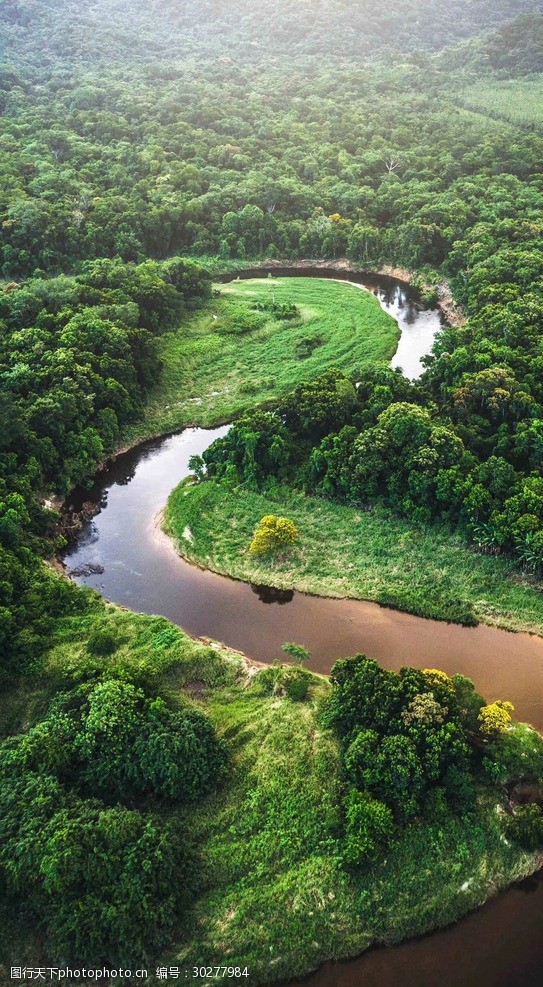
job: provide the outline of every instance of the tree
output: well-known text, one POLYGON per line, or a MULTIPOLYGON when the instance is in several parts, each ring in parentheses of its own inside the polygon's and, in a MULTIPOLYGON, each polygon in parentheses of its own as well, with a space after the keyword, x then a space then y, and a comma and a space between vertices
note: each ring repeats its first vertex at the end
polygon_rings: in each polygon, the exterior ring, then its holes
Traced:
POLYGON ((287 518, 268 515, 262 518, 257 527, 249 549, 251 553, 260 556, 266 556, 291 549, 299 539, 298 532, 293 522, 287 518))
POLYGON ((91 690, 81 712, 81 724, 73 745, 74 753, 81 764, 79 777, 82 788, 108 796, 117 793, 124 797, 151 792, 158 796, 191 800, 210 790, 224 777, 227 760, 224 744, 218 740, 212 724, 202 712, 188 708, 178 711, 170 711, 162 699, 147 700, 142 691, 128 683, 111 678, 91 690))
POLYGON ((394 829, 393 815, 390 808, 367 793, 351 789, 347 797, 345 805, 345 837, 343 849, 343 860, 349 865, 358 867, 375 859, 385 848, 392 836, 394 829))
POLYGON ((311 658, 311 653, 305 646, 292 642, 287 642, 282 645, 282 650, 295 660, 296 664, 301 667, 311 658))
POLYGON ((510 702, 504 701, 497 701, 489 705, 482 707, 479 714, 478 719, 480 726, 480 732, 487 737, 494 737, 507 731, 509 725, 512 719, 511 714, 515 708, 510 702))
POLYGON ((40 919, 46 921, 51 948, 64 956, 91 964, 101 963, 104 959, 131 966, 141 957, 149 958, 164 946, 186 898, 186 883, 191 874, 187 850, 179 836, 148 815, 120 806, 108 807, 95 800, 86 801, 70 796, 54 778, 30 773, 6 775, 2 772, 0 827, 0 871, 10 894, 22 896, 40 919))

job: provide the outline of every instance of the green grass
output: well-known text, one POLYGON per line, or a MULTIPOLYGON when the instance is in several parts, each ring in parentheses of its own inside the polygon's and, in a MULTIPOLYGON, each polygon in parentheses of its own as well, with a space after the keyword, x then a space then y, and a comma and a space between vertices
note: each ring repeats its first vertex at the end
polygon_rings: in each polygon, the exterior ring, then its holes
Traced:
POLYGON ((543 127, 543 76, 533 78, 503 81, 494 79, 482 80, 462 92, 461 97, 462 104, 468 108, 517 125, 543 127))
POLYGON ((438 526, 419 528, 381 508, 366 512, 308 496, 283 486, 268 496, 208 481, 198 485, 182 484, 171 494, 165 516, 165 527, 184 556, 207 567, 247 581, 328 596, 360 598, 383 603, 423 616, 470 623, 470 616, 487 623, 517 630, 529 630, 543 634, 541 587, 522 577, 508 560, 483 556, 471 550, 460 536, 438 526), (292 518, 300 534, 299 544, 288 557, 263 561, 251 555, 248 548, 256 525, 263 515, 272 513, 292 518))
MULTIPOLYGON (((534 871, 538 859, 503 841, 494 799, 482 788, 475 815, 461 819, 446 813, 419 820, 399 832, 386 856, 369 870, 351 876, 339 865, 341 778, 338 747, 334 735, 321 727, 320 710, 330 688, 326 678, 311 675, 307 701, 295 703, 271 687, 268 679, 238 655, 193 640, 166 620, 125 612, 90 593, 87 611, 59 619, 41 669, 42 681, 54 692, 112 671, 165 696, 173 704, 189 697, 207 711, 231 749, 233 769, 226 783, 207 800, 192 806, 157 805, 157 812, 180 821, 200 857, 201 879, 197 896, 164 956, 157 958, 156 965, 223 965, 248 967, 252 985, 304 974, 326 959, 356 955, 375 942, 392 943, 454 921, 501 888, 534 871), (96 660, 86 646, 91 633, 107 623, 119 644, 115 654, 96 660)), ((10 912, 0 930, 0 970, 22 960, 34 967, 59 961, 48 956, 42 935, 29 914, 10 912)), ((11 723, 11 729, 22 729, 42 714, 30 696, 26 710, 23 689, 18 706, 19 724, 11 723)), ((229 984, 247 984, 248 979, 227 978, 229 984)), ((211 985, 217 981, 197 978, 192 982, 211 985)))
POLYGON ((170 431, 192 424, 207 426, 229 421, 248 408, 268 403, 289 392, 299 383, 317 376, 332 365, 350 373, 391 359, 397 348, 399 328, 371 293, 349 284, 316 278, 264 278, 235 282, 220 286, 220 295, 191 317, 180 329, 165 335, 160 342, 160 354, 165 369, 155 389, 149 396, 144 421, 134 428, 127 438, 170 431), (300 318, 295 320, 276 320, 253 309, 256 302, 269 302, 274 298, 277 303, 291 302, 299 308, 300 318), (246 328, 252 321, 254 328, 246 328))
POLYGON ((483 797, 475 818, 461 820, 447 813, 430 822, 421 820, 401 831, 386 857, 364 874, 349 876, 340 865, 337 850, 340 768, 335 739, 319 726, 318 708, 329 687, 316 679, 309 703, 293 703, 287 698, 262 694, 256 678, 251 686, 236 686, 210 697, 212 717, 235 751, 235 772, 228 786, 194 816, 192 823, 201 840, 202 853, 210 884, 196 905, 189 930, 189 942, 173 952, 171 961, 189 967, 206 963, 248 967, 252 984, 303 975, 323 961, 357 955, 376 942, 390 944, 451 922, 483 902, 497 890, 534 868, 535 857, 503 843, 495 806, 483 797))

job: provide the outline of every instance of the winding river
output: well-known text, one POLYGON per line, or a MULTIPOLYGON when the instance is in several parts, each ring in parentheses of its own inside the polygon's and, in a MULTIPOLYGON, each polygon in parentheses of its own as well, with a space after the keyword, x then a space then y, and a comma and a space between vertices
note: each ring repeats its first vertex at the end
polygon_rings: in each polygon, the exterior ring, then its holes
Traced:
MULTIPOLYGON (((309 667, 327 673, 336 658, 362 651, 394 670, 406 664, 468 674, 489 700, 506 697, 516 705, 516 715, 543 730, 543 638, 485 627, 467 628, 426 620, 360 601, 325 599, 249 585, 193 567, 179 558, 156 519, 172 489, 188 473, 188 457, 203 450, 228 428, 212 430, 188 429, 179 434, 146 443, 122 455, 98 474, 92 491, 75 491, 70 502, 76 508, 89 499, 98 506, 98 514, 86 525, 65 556, 64 562, 75 581, 97 588, 105 598, 136 611, 164 615, 194 635, 212 637, 265 662, 281 655, 280 645, 286 640, 302 641, 314 654, 309 667)), ((543 981, 543 877, 542 873, 501 895, 451 928, 392 948, 372 950, 352 962, 328 964, 303 982, 311 987, 539 987, 543 981)), ((404 285, 387 279, 355 279, 376 293, 383 307, 397 319, 403 334, 393 363, 414 379, 421 373, 420 359, 428 350, 441 322, 438 311, 425 311, 404 285)), ((279 275, 311 272, 275 271, 279 275)))

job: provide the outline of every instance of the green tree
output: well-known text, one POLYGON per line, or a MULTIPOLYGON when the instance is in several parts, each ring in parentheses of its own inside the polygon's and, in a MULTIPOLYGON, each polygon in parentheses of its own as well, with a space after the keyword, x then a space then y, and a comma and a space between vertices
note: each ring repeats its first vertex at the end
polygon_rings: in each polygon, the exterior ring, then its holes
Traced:
POLYGON ((384 804, 367 793, 351 789, 346 799, 345 806, 345 839, 343 849, 343 860, 349 865, 357 867, 370 863, 378 857, 386 848, 393 834, 394 826, 392 811, 384 804))
POLYGON ((291 657, 293 658, 297 665, 302 666, 310 659, 311 653, 307 648, 302 645, 292 642, 287 642, 282 645, 282 650, 291 657))

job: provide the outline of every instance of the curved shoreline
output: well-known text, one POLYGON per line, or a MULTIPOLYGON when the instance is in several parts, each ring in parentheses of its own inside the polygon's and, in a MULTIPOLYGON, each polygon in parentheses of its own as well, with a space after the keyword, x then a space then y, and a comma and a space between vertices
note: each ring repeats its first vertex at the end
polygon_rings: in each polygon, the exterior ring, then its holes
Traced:
MULTIPOLYGON (((515 635, 524 634, 543 640, 543 633, 529 628, 513 628, 499 620, 491 621, 477 616, 477 625, 468 625, 455 620, 442 619, 380 602, 367 596, 330 592, 325 594, 302 588, 296 583, 289 583, 271 575, 266 584, 267 588, 285 592, 292 592, 304 597, 322 600, 339 600, 365 603, 386 610, 394 611, 423 620, 467 629, 482 626, 491 628, 515 635)), ((205 563, 185 553, 176 538, 165 527, 164 507, 155 517, 155 525, 173 546, 176 554, 183 562, 203 572, 208 572, 247 586, 253 584, 249 577, 236 575, 228 569, 205 563)))
MULTIPOLYGON (((136 542, 141 542, 140 560, 120 554, 118 543, 112 542, 110 546, 110 557, 114 562, 121 561, 124 567, 123 572, 133 566, 146 574, 139 585, 147 592, 148 584, 153 582, 155 575, 150 560, 149 548, 152 548, 152 538, 146 541, 148 529, 153 529, 153 518, 156 522, 157 514, 165 490, 171 488, 172 464, 179 463, 179 455, 182 448, 185 458, 192 451, 190 447, 191 438, 186 435, 186 444, 166 442, 170 448, 169 457, 162 471, 163 483, 162 491, 155 500, 156 505, 153 510, 147 513, 142 497, 147 489, 153 489, 155 498, 157 486, 157 477, 161 475, 160 457, 162 453, 156 448, 154 456, 143 457, 142 471, 147 479, 143 481, 143 487, 131 486, 131 482, 127 484, 125 479, 132 475, 134 460, 129 460, 128 467, 121 465, 116 475, 117 479, 112 478, 114 483, 120 480, 120 485, 115 486, 115 492, 111 496, 108 503, 108 509, 112 509, 112 516, 117 508, 120 525, 119 530, 125 533, 127 542, 132 545, 136 542), (121 495, 131 488, 133 502, 137 503, 142 521, 141 527, 131 527, 129 520, 130 515, 126 513, 127 504, 121 495)), ((254 594, 245 586, 243 597, 238 603, 237 590, 224 601, 224 612, 229 611, 234 624, 256 624, 256 640, 251 647, 244 648, 225 631, 224 635, 219 631, 210 627, 210 619, 213 615, 215 601, 213 595, 213 579, 208 579, 208 573, 202 571, 202 579, 193 580, 190 572, 188 575, 187 586, 196 581, 198 592, 185 606, 184 613, 189 614, 198 605, 197 594, 203 603, 200 626, 192 628, 185 620, 179 619, 178 623, 187 629, 193 638, 213 636, 213 641, 227 640, 234 651, 244 651, 249 655, 253 654, 257 657, 264 653, 261 648, 264 629, 259 622, 263 615, 268 624, 280 624, 277 639, 274 646, 274 654, 280 653, 280 644, 286 640, 304 640, 303 635, 299 636, 293 632, 291 626, 286 626, 284 621, 289 619, 289 611, 295 610, 296 600, 290 605, 281 610, 281 617, 278 622, 277 608, 263 607, 254 594), (257 614, 255 608, 250 609, 252 604, 257 603, 260 609, 257 614), (256 614, 254 622, 251 615, 256 614)), ((535 856, 528 860, 524 859, 522 868, 516 869, 514 873, 506 872, 494 869, 488 878, 484 891, 470 907, 462 895, 458 894, 458 904, 465 907, 463 914, 479 914, 479 906, 493 897, 498 904, 489 906, 490 911, 482 911, 480 921, 486 931, 492 924, 492 919, 496 909, 503 909, 515 927, 515 914, 519 892, 514 890, 505 895, 496 895, 499 890, 511 889, 512 882, 536 871, 541 859, 535 856)), ((327 601, 319 598, 314 600, 305 599, 300 601, 305 609, 307 603, 313 603, 308 618, 309 623, 313 623, 319 637, 329 631, 337 641, 343 623, 348 624, 350 617, 349 612, 345 613, 346 620, 336 620, 334 616, 337 607, 327 608, 327 601), (316 626, 316 614, 322 623, 316 626)), ((381 955, 388 955, 388 951, 371 949, 361 954, 359 950, 345 950, 353 956, 358 955, 356 970, 363 970, 366 964, 373 973, 379 965, 381 955)), ((183 568, 168 539, 159 532, 159 537, 170 544, 169 552, 161 552, 158 561, 160 579, 166 562, 166 580, 173 574, 169 564, 183 568)), ((394 615, 392 619, 387 620, 385 610, 373 604, 374 610, 382 615, 379 620, 385 619, 378 629, 382 640, 382 628, 392 623, 399 627, 400 638, 405 632, 405 626, 416 619, 403 614, 394 615)), ((422 939, 413 938, 412 934, 405 937, 403 947, 393 947, 393 956, 397 955, 395 949, 406 950, 409 957, 411 950, 420 949, 422 956, 427 956, 429 951, 434 951, 436 947, 422 939)), ((440 935, 439 929, 449 929, 441 934, 449 936, 455 941, 454 926, 438 921, 431 925, 421 923, 416 931, 421 935, 440 935)), ((312 974, 310 980, 306 982, 306 987, 330 987, 330 967, 325 965, 320 971, 312 974)), ((413 645, 423 658, 425 664, 420 667, 434 667, 440 655, 439 646, 435 650, 434 655, 436 662, 429 663, 423 649, 419 628, 425 626, 417 621, 416 628, 416 638, 413 645)), ((125 608, 136 609, 144 609, 149 606, 148 597, 144 600, 137 595, 139 591, 134 583, 134 595, 124 603, 125 608)), ((518 679, 521 674, 521 669, 514 660, 502 662, 503 666, 510 666, 506 672, 507 676, 513 675, 518 679), (510 668, 514 664, 514 671, 510 668)), ((172 592, 176 606, 184 595, 184 587, 172 581, 172 592)), ((338 651, 333 649, 325 642, 327 657, 327 663, 324 667, 329 669, 334 658, 339 656, 338 651)), ((454 629, 445 624, 442 627, 443 636, 454 638, 454 629)), ((368 620, 366 609, 362 609, 361 629, 365 633, 368 620)), ((454 653, 454 670, 469 674, 471 670, 458 668, 457 653, 454 653)), ((479 633, 479 629, 469 630, 457 629, 469 636, 465 639, 470 640, 470 635, 479 633)), ((435 637, 436 624, 427 625, 432 636, 432 648, 435 637)), ((107 524, 103 530, 104 544, 111 530, 107 524)), ((496 684, 496 689, 506 695, 503 681, 496 684)), ((159 606, 163 604, 161 585, 158 585, 159 606)), ((412 664, 408 656, 401 655, 402 664, 412 664)), ((395 983, 383 981, 383 987, 398 987, 395 983)), ((524 707, 521 719, 531 719, 530 712, 526 713, 524 707)), ((147 613, 157 613, 153 601, 147 613)), ((200 435, 200 443, 210 442, 208 437, 200 435)), ((353 605, 357 610, 364 605, 355 600, 353 605)), ((532 692, 543 693, 532 682, 532 692)), ((522 922, 527 923, 526 913, 521 910, 522 922)), ((355 653, 354 649, 350 651, 344 650, 344 654, 355 653)), ((350 608, 339 607, 342 613, 350 608)), ((234 581, 225 580, 231 587, 234 581)), ((461 925, 459 935, 464 935, 461 925)), ((102 577, 98 577, 98 587, 102 577)), ((334 600, 333 604, 343 602, 334 600)), ((342 971, 343 967, 333 969, 342 971)), ((514 637, 520 639, 520 634, 514 637)), ((537 722, 541 723, 541 716, 537 722)), ((324 671, 322 664, 320 670, 324 671)), ((341 987, 345 985, 340 981, 341 987)), ((311 641, 306 642, 311 646, 311 641)), ((533 659, 530 668, 534 664, 533 659)), ((108 596, 107 590, 104 595, 108 596)))
MULTIPOLYGON (((211 276, 221 279, 234 279, 238 276, 248 277, 250 272, 262 272, 286 270, 327 271, 363 276, 388 278, 418 290, 424 288, 431 290, 434 286, 415 270, 389 264, 384 264, 377 268, 359 266, 344 258, 330 260, 304 258, 300 260, 291 260, 271 259, 264 261, 247 262, 247 266, 234 270, 215 273, 211 276), (419 284, 415 282, 420 278, 419 284)), ((447 324, 453 327, 462 327, 468 321, 460 305, 455 301, 447 281, 443 280, 437 286, 437 297, 436 306, 441 312, 447 324)))
MULTIPOLYGON (((367 291, 372 289, 376 272, 362 272, 345 259, 334 261, 310 260, 286 261, 277 260, 239 267, 235 270, 216 275, 222 282, 231 283, 238 277, 248 279, 263 272, 287 270, 294 276, 297 270, 314 273, 317 278, 321 275, 367 291), (369 285, 347 280, 349 274, 368 277, 369 285), (346 277, 334 277, 334 275, 346 275, 346 277)), ((361 593, 323 592, 310 588, 297 588, 298 583, 294 582, 287 586, 284 580, 274 578, 266 582, 271 588, 295 590, 299 593, 324 599, 356 600, 373 604, 385 609, 411 614, 426 620, 440 620, 460 627, 463 621, 441 617, 433 607, 402 607, 402 600, 396 607, 393 601, 389 603, 361 593)), ((83 526, 100 508, 85 499, 85 492, 77 491, 78 508, 71 503, 74 491, 62 501, 52 505, 61 512, 61 522, 58 530, 71 544, 83 526)), ((164 431, 156 431, 144 437, 139 436, 124 442, 101 462, 95 471, 95 479, 99 484, 101 476, 125 454, 148 446, 190 429, 199 427, 194 420, 184 425, 182 429, 175 428, 164 431)), ((483 614, 474 615, 476 620, 486 626, 498 628, 515 633, 528 633, 537 637, 543 636, 543 631, 535 629, 528 621, 513 628, 506 617, 483 614)), ((416 273, 406 269, 383 266, 377 277, 390 279, 391 284, 397 283, 410 284, 416 273)), ((245 582, 244 576, 233 576, 229 568, 209 567, 209 571, 245 582)), ((209 429, 231 422, 231 416, 218 415, 209 429)), ((53 561, 55 567, 63 566, 59 553, 53 561)), ((181 551, 181 556, 199 564, 181 551)))
MULTIPOLYGON (((416 274, 405 269, 386 266, 379 270, 369 270, 353 266, 347 259, 331 261, 317 260, 255 262, 245 267, 241 266, 232 271, 211 273, 210 277, 218 283, 229 283, 240 277, 249 278, 252 271, 256 274, 271 270, 308 271, 314 269, 323 274, 327 272, 352 274, 356 276, 379 277, 410 286, 416 274)), ((200 423, 193 420, 187 422, 180 428, 167 429, 122 440, 118 446, 98 463, 93 474, 93 483, 124 454, 142 448, 148 443, 166 439, 188 429, 202 427, 200 423)), ((75 491, 81 489, 77 487, 63 497, 50 493, 42 501, 43 505, 49 507, 60 514, 60 521, 57 526, 57 533, 67 538, 68 542, 75 538, 83 525, 93 515, 85 512, 80 515, 70 510, 69 505, 75 491)), ((210 430, 232 423, 232 416, 218 415, 205 427, 210 430)), ((50 562, 56 566, 62 566, 61 552, 57 552, 50 562)), ((446 324, 453 325, 442 306, 437 302, 437 307, 442 311, 446 324)), ((350 282, 343 278, 337 278, 338 282, 352 284, 360 289, 364 286, 354 282, 350 282)), ((399 340, 396 348, 393 360, 398 348, 399 340)))

